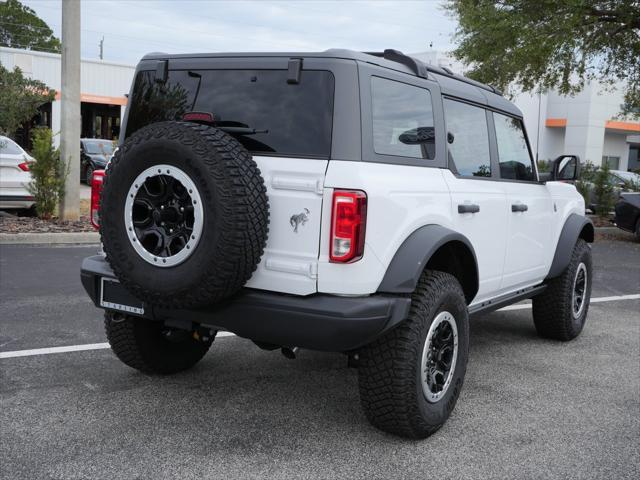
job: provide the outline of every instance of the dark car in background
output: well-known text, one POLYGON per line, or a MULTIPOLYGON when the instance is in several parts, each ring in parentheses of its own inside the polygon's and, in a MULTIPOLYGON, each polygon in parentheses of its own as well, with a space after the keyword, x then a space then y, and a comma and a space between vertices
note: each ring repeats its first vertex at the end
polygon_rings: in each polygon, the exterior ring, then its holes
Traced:
POLYGON ((640 240, 640 193, 622 193, 619 200, 615 206, 615 215, 614 222, 617 227, 621 229, 635 234, 636 239, 640 240))
POLYGON ((99 169, 104 169, 110 157, 112 156, 114 147, 112 141, 103 139, 81 139, 81 157, 80 180, 90 185, 93 171, 99 169))

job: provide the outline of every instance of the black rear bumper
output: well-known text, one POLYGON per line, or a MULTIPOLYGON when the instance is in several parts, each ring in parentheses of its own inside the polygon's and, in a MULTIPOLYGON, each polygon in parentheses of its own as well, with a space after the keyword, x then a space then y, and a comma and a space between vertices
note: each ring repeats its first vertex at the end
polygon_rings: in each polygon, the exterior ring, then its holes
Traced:
MULTIPOLYGON (((263 291, 246 288, 228 300, 210 307, 197 309, 167 309, 146 305, 144 317, 164 322, 169 325, 185 328, 198 324, 229 331, 239 336, 270 344, 319 350, 340 352, 352 350, 370 342, 405 319, 409 312, 410 298, 403 296, 372 295, 364 297, 346 297, 323 294, 296 296, 263 291)), ((114 278, 114 274, 102 256, 92 256, 83 261, 81 273, 82 284, 96 306, 100 307, 101 277, 114 278)))

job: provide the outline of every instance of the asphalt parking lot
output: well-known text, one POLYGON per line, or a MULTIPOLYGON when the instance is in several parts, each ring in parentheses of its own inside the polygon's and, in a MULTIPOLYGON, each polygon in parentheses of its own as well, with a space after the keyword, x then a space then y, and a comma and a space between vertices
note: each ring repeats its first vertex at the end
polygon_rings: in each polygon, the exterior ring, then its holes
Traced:
MULTIPOLYGON (((0 358, 0 478, 158 479, 165 478, 521 478, 640 478, 640 299, 620 299, 592 304, 583 336, 567 344, 537 338, 528 308, 496 312, 472 321, 470 359, 465 386, 451 418, 439 432, 425 441, 411 442, 378 432, 368 424, 359 406, 356 370, 347 368, 345 356, 303 351, 294 362, 275 352, 261 351, 249 341, 235 337, 218 338, 207 357, 190 372, 168 377, 150 377, 123 366, 107 349, 5 358, 0 358)), ((95 252, 96 247, 57 247, 0 246, 0 352, 105 342, 100 312, 92 306, 79 284, 80 259, 95 252)), ((600 241, 594 245, 595 276, 593 298, 640 294, 640 243, 600 241)))

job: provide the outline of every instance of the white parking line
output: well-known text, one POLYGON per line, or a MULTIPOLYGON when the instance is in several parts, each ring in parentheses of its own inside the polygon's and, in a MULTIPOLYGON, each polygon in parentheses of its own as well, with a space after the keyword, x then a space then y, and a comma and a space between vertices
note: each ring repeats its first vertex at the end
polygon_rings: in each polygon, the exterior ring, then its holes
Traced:
MULTIPOLYGON (((4 352, 0 352, 0 359, 42 355, 60 353, 106 349, 110 348, 108 343, 95 343, 93 344, 87 344, 67 346, 34 349, 13 351, 4 352)), ((589 302, 596 303, 640 299, 640 294, 625 295, 593 298, 589 302)), ((520 304, 504 307, 497 311, 502 311, 530 309, 532 304, 520 304)), ((217 337, 224 337, 235 336, 232 332, 221 331, 217 333, 217 337)))

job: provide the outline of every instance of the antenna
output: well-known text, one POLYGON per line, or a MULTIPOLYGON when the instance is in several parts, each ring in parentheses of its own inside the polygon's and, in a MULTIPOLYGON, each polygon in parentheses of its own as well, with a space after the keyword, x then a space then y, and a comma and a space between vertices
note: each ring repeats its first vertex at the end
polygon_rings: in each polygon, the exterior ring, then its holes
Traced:
POLYGON ((103 36, 99 43, 99 56, 100 60, 103 60, 103 50, 104 40, 104 36, 103 36))

